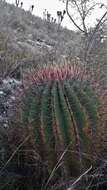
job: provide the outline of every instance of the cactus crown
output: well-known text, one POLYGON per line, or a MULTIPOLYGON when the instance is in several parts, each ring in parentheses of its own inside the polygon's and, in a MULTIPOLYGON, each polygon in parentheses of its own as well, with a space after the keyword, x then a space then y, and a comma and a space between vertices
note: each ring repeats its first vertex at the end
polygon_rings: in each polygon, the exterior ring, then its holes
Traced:
POLYGON ((95 138, 97 133, 99 117, 98 116, 98 103, 96 97, 90 84, 86 80, 86 75, 84 72, 84 78, 81 83, 81 74, 83 71, 80 67, 74 68, 73 66, 64 64, 64 65, 52 65, 42 69, 37 72, 32 72, 29 79, 34 83, 27 88, 23 102, 24 102, 22 109, 21 116, 22 122, 22 126, 32 129, 36 145, 39 153, 44 160, 48 162, 50 171, 58 161, 64 151, 68 146, 68 150, 63 158, 64 164, 64 168, 68 168, 65 170, 72 173, 73 169, 76 171, 91 157, 93 149, 92 139, 95 138), (82 152, 88 154, 86 161, 84 161, 84 157, 82 152))

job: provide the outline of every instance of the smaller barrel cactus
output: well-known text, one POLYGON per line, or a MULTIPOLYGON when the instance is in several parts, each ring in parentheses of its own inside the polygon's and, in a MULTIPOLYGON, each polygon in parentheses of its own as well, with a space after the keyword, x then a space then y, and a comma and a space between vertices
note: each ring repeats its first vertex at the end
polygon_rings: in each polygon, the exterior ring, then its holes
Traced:
POLYGON ((85 73, 82 82, 81 79, 81 74, 84 72, 81 66, 76 68, 69 64, 63 64, 59 65, 55 64, 56 65, 51 65, 33 72, 29 75, 30 81, 30 85, 27 85, 27 89, 23 98, 23 104, 21 114, 21 119, 22 127, 29 128, 33 135, 38 152, 41 156, 41 157, 48 165, 49 172, 51 172, 54 167, 59 161, 63 162, 59 170, 71 175, 77 175, 79 171, 85 167, 89 164, 96 149, 94 142, 98 131, 99 125, 99 114, 98 110, 99 104, 92 86, 87 80, 87 76, 85 73))

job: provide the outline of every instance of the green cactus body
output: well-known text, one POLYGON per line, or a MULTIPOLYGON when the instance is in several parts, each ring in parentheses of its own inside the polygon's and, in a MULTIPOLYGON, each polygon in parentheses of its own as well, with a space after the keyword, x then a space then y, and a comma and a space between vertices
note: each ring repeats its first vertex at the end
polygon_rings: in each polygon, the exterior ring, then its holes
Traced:
MULTIPOLYGON (((70 76, 70 73, 65 76, 61 67, 61 72, 60 67, 56 69, 51 67, 51 69, 46 68, 44 76, 45 78, 36 82, 35 85, 33 83, 33 88, 29 88, 24 99, 24 105, 22 111, 22 125, 25 127, 30 127, 32 131, 33 136, 35 140, 35 143, 41 156, 44 160, 44 161, 48 163, 49 171, 51 172, 53 168, 60 158, 66 148, 69 147, 68 150, 62 159, 64 166, 70 173, 73 173, 73 170, 80 171, 80 168, 83 167, 84 162, 85 158, 83 153, 88 154, 92 154, 91 148, 92 146, 92 140, 89 132, 91 129, 91 134, 97 134, 98 118, 98 105, 90 84, 89 88, 80 87, 80 85, 76 82, 76 78, 74 81, 74 74, 72 79, 66 77, 70 76), (47 71, 49 76, 45 75, 47 71), (96 100, 95 105, 93 99, 96 100), (31 89, 35 89, 35 93, 33 90, 31 89)), ((38 75, 40 79, 41 71, 38 75)), ((66 74, 68 68, 66 65, 66 74)))
POLYGON ((96 104, 93 104, 93 100, 86 94, 87 93, 82 90, 80 90, 76 89, 76 92, 82 105, 84 105, 85 108, 88 115, 91 128, 91 133, 94 134, 95 134, 97 130, 96 127, 97 129, 97 125, 98 117, 97 108, 96 104))

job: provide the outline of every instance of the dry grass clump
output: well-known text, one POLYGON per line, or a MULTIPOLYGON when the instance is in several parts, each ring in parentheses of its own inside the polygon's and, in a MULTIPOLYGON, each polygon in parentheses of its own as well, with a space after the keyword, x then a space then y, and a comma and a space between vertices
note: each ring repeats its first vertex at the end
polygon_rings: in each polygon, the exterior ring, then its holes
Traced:
POLYGON ((4 130, 3 128, 1 135, 1 144, 2 148, 0 154, 0 189, 5 190, 15 190, 19 189, 28 190, 41 189, 42 185, 46 180, 48 178, 48 174, 45 163, 44 164, 36 150, 36 148, 32 140, 32 136, 30 132, 25 130, 15 123, 10 129, 4 130))

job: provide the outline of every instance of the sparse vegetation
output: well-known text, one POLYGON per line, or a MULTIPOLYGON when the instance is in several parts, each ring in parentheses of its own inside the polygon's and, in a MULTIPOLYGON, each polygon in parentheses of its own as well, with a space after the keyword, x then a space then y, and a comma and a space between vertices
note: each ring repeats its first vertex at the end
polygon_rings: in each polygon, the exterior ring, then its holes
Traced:
MULTIPOLYGON (((101 27, 95 28, 88 28, 84 25, 78 32, 70 31, 60 26, 62 20, 61 15, 64 16, 66 12, 60 13, 59 24, 53 22, 49 22, 31 14, 35 6, 31 6, 31 12, 21 9, 23 5, 21 1, 16 1, 16 6, 10 5, 1 0, 0 5, 0 95, 0 184, 0 190, 82 190, 100 190, 107 187, 107 175, 106 168, 107 152, 106 148, 107 144, 107 133, 106 129, 107 121, 107 102, 106 98, 107 92, 107 85, 106 56, 107 52, 106 33, 106 22, 103 23, 99 21, 101 27), (90 43, 90 38, 95 32, 94 41, 89 52, 85 49, 87 44, 86 41, 90 43)), ((69 2, 73 3, 77 6, 76 1, 69 0, 67 6, 69 6, 69 2)))

